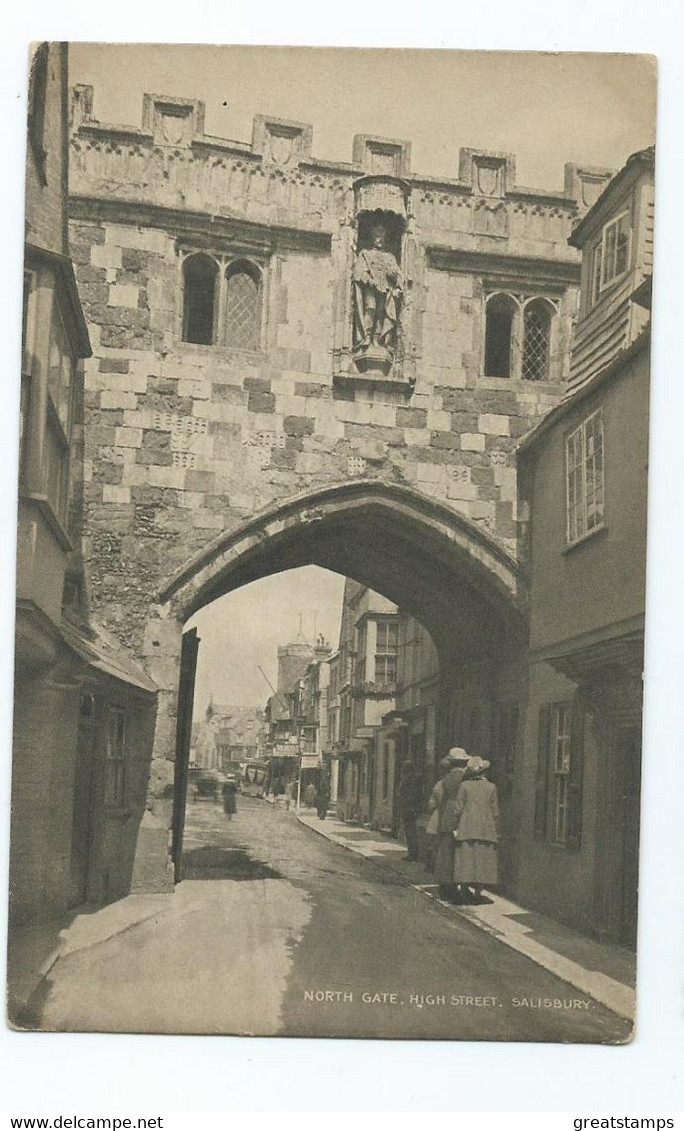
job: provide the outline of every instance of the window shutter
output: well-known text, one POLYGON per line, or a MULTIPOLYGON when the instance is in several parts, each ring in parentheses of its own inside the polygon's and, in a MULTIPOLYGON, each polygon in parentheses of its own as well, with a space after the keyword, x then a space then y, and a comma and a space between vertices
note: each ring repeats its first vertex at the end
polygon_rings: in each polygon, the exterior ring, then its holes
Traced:
POLYGON ((572 850, 578 851, 581 847, 582 801, 585 714, 578 694, 573 702, 571 722, 571 741, 570 772, 568 786, 568 806, 567 847, 572 850))
POLYGON ((547 822, 548 796, 548 781, 551 717, 551 708, 548 704, 541 707, 539 715, 537 767, 535 785, 534 838, 541 840, 545 839, 547 822))

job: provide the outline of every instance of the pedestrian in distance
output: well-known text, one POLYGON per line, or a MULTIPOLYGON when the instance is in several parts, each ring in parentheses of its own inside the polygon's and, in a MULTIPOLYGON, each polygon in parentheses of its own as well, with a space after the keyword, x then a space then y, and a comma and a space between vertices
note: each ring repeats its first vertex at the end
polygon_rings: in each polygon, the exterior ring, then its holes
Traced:
POLYGON ((476 755, 468 761, 465 778, 460 785, 455 799, 454 864, 454 880, 465 892, 467 902, 477 903, 488 902, 482 895, 483 888, 496 886, 498 882, 498 834, 499 812, 497 790, 495 785, 487 779, 486 773, 490 766, 490 762, 476 755))
POLYGON ((293 801, 296 802, 298 782, 294 779, 285 785, 285 803, 286 811, 290 811, 289 810, 293 801))
POLYGON ((435 858, 435 878, 439 886, 440 899, 455 903, 462 902, 463 897, 460 888, 454 881, 454 833, 456 826, 456 797, 460 787, 465 778, 469 755, 465 749, 458 747, 452 747, 447 756, 450 768, 448 774, 443 778, 440 791, 438 837, 435 858))
POLYGON ((222 796, 224 812, 230 820, 237 810, 237 796, 238 784, 234 775, 230 775, 226 779, 222 787, 222 796))
POLYGON ((419 836, 417 823, 423 807, 423 777, 419 764, 414 759, 403 765, 399 789, 399 814, 404 830, 407 848, 407 860, 418 861, 419 857, 419 836))
POLYGON ((315 801, 317 813, 320 820, 324 820, 327 814, 330 802, 331 793, 330 784, 327 775, 322 775, 316 792, 315 801))
POLYGON ((313 808, 315 807, 317 791, 315 786, 311 781, 307 786, 304 792, 304 800, 306 808, 313 808))

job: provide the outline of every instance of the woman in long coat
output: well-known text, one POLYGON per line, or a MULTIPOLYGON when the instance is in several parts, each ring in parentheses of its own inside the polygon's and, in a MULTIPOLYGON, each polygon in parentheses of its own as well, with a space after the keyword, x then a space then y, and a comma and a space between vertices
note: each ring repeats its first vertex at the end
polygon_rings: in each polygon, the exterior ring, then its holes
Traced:
POLYGON ((438 837, 434 868, 435 878, 439 888, 440 898, 455 902, 459 897, 459 891, 454 881, 454 830, 456 826, 456 814, 455 805, 458 791, 464 779, 466 766, 469 760, 467 752, 463 749, 455 747, 450 750, 448 757, 452 768, 442 780, 439 804, 439 816, 438 837))
POLYGON ((454 834, 454 863, 453 882, 471 890, 473 902, 482 902, 482 887, 492 887, 498 883, 498 862, 497 857, 499 808, 496 786, 485 777, 491 763, 479 757, 473 757, 468 761, 465 778, 457 791, 454 809, 456 827, 454 834))
POLYGON ((223 785, 222 790, 222 795, 224 811, 229 819, 236 813, 237 809, 236 796, 237 798, 237 782, 234 776, 229 776, 223 785))

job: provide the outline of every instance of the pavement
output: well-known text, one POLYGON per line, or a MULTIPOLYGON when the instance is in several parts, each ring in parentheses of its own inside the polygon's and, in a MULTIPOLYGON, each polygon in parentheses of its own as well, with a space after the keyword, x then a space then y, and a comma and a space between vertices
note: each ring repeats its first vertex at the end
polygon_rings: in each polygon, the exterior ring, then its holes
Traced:
POLYGON ((456 906, 440 899, 437 885, 430 883, 424 864, 407 860, 405 847, 387 834, 342 822, 330 816, 321 821, 314 810, 304 809, 296 813, 299 822, 330 841, 388 869, 416 890, 494 937, 500 942, 528 958, 627 1020, 635 1017, 636 953, 619 946, 591 939, 541 914, 527 910, 511 900, 492 892, 486 892, 489 903, 478 906, 456 906))
MULTIPOLYGON (((39 1031, 215 1034, 623 1043, 631 1038, 632 1022, 518 949, 512 948, 467 915, 426 896, 425 873, 402 870, 402 848, 378 834, 326 821, 251 798, 239 798, 237 815, 228 820, 220 804, 188 805, 182 880, 169 895, 133 895, 101 908, 83 908, 57 931, 58 948, 42 965, 39 984, 27 996, 21 954, 32 959, 34 975, 41 950, 34 928, 33 947, 22 948, 14 937, 11 970, 15 1004, 24 999, 12 1018, 15 1027, 39 1031)), ((55 942, 55 924, 42 943, 55 942)), ((535 929, 533 940, 546 945, 535 929)))

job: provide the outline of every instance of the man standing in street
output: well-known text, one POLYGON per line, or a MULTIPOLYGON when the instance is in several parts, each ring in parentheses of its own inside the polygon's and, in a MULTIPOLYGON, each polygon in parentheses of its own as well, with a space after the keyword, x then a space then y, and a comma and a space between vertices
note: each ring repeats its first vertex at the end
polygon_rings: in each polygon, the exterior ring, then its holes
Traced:
POLYGON ((331 795, 330 783, 327 774, 322 771, 316 795, 316 807, 318 816, 320 820, 324 820, 327 814, 331 795))
POLYGON ((407 860, 418 861, 419 857, 419 838, 417 822, 422 810, 423 804, 422 788, 423 776, 417 761, 411 760, 404 764, 399 789, 399 815, 404 828, 407 847, 407 860))

